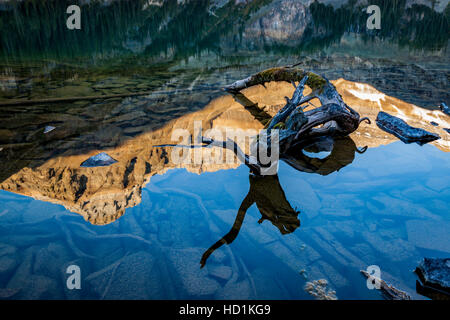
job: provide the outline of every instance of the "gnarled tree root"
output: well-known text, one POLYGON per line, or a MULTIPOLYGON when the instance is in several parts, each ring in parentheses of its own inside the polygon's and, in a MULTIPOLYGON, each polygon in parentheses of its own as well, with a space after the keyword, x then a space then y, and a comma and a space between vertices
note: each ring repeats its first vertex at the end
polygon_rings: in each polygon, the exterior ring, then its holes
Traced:
MULTIPOLYGON (((280 156, 288 151, 293 145, 322 136, 346 136, 357 130, 361 122, 365 121, 370 124, 370 120, 366 118, 360 118, 359 114, 345 103, 335 87, 327 79, 312 72, 307 72, 301 69, 292 67, 280 67, 266 70, 226 86, 225 90, 235 95, 241 95, 240 90, 256 85, 264 85, 271 81, 286 81, 292 83, 296 89, 291 99, 286 98, 286 104, 269 122, 266 126, 268 137, 266 147, 269 154, 271 147, 271 130, 279 129, 279 144, 280 156), (321 102, 321 106, 304 112, 302 105, 308 102, 316 97, 321 102), (304 97, 303 92, 306 85, 310 87, 312 92, 304 97)), ((204 138, 205 143, 224 148, 232 149, 241 161, 245 163, 255 174, 261 174, 261 167, 255 159, 243 153, 236 144, 215 141, 204 138)), ((261 146, 259 139, 256 139, 257 149, 261 146)))

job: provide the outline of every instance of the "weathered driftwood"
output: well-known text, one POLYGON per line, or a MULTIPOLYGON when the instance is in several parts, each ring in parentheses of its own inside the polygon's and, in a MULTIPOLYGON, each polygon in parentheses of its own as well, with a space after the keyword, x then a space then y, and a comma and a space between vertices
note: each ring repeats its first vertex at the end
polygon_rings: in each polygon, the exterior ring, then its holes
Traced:
MULTIPOLYGON (((380 282, 380 289, 383 296, 388 300, 411 300, 411 297, 405 292, 398 289, 391 285, 387 284, 384 280, 380 279, 375 279, 380 282)), ((370 279, 375 280, 374 277, 372 276, 367 272, 363 270, 359 271, 367 278, 370 279)))
MULTIPOLYGON (((281 67, 266 70, 234 83, 225 87, 225 90, 236 96, 242 96, 240 90, 256 85, 264 85, 271 81, 286 81, 292 83, 296 88, 291 99, 286 97, 286 105, 267 123, 268 137, 266 147, 270 153, 271 145, 271 130, 279 128, 279 148, 281 157, 296 144, 323 136, 346 136, 355 131, 362 121, 370 122, 369 118, 360 118, 359 114, 345 103, 335 87, 326 79, 312 72, 306 72, 301 69, 290 67, 281 67), (320 101, 321 106, 304 112, 302 105, 316 98, 320 101), (304 97, 303 92, 306 85, 310 87, 312 92, 304 97)), ((253 173, 261 172, 261 168, 257 161, 246 155, 234 147, 235 154, 247 164, 253 173)), ((208 143, 227 148, 228 143, 213 141, 209 139, 208 143)), ((247 99, 245 103, 251 107, 251 102, 247 99)), ((256 144, 260 143, 258 138, 256 144)))

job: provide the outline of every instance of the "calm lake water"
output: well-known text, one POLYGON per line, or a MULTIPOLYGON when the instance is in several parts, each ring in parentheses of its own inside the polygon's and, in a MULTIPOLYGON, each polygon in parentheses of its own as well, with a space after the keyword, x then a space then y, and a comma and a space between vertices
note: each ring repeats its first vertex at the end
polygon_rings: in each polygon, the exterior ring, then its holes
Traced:
MULTIPOLYGON (((294 232, 284 235, 269 221, 258 223, 261 215, 256 205, 249 207, 238 236, 229 246, 223 246, 212 253, 204 268, 200 268, 200 261, 205 251, 231 229, 242 201, 250 188, 248 169, 244 166, 233 169, 198 175, 182 169, 169 170, 166 174, 154 176, 143 191, 141 204, 128 210, 120 219, 106 226, 95 226, 86 223, 81 216, 69 212, 61 206, 2 191, 0 195, 1 212, 0 221, 1 264, 2 270, 0 281, 2 288, 23 288, 23 298, 124 298, 181 299, 201 298, 234 299, 311 299, 303 288, 307 281, 326 278, 339 299, 380 299, 379 293, 367 289, 366 281, 359 271, 370 265, 380 265, 383 278, 414 296, 416 278, 412 271, 423 256, 446 257, 450 250, 448 200, 450 196, 450 182, 447 176, 450 169, 450 157, 432 146, 407 145, 398 142, 356 155, 352 164, 326 176, 300 172, 282 162, 279 169, 279 183, 289 204, 299 212, 300 225, 294 232), (73 292, 65 289, 65 265, 78 264, 82 271, 82 291, 73 292)), ((268 188, 268 194, 259 194, 270 199, 274 190, 268 188)))
MULTIPOLYGON (((418 299, 427 299, 416 293, 414 269, 423 257, 448 257, 450 253, 450 156, 432 145, 405 144, 399 141, 357 153, 351 138, 335 142, 332 153, 311 155, 319 173, 300 172, 281 160, 277 176, 258 178, 251 176, 246 166, 197 174, 181 168, 168 167, 142 184, 141 201, 127 208, 123 216, 106 225, 93 225, 48 197, 30 197, 0 189, 0 299, 313 299, 303 288, 308 281, 327 279, 329 290, 335 290, 338 299, 383 299, 379 291, 369 290, 360 271, 371 265, 380 266, 382 279, 418 299), (77 264, 81 270, 81 290, 68 290, 66 267, 77 264), (232 243, 212 247, 231 230, 232 243), (242 211, 246 199, 251 199, 248 209, 242 211)), ((341 78, 370 84, 384 93, 428 109, 435 109, 442 102, 449 102, 448 22, 443 14, 416 7, 410 14, 424 11, 425 20, 440 23, 432 40, 427 29, 416 27, 415 38, 400 29, 401 21, 385 29, 400 31, 373 33, 361 31, 362 22, 333 28, 347 15, 360 17, 348 7, 340 12, 317 7, 311 9, 311 20, 321 14, 328 23, 320 28, 308 20, 302 41, 293 46, 250 37, 241 30, 249 17, 272 9, 272 1, 255 1, 236 9, 226 6, 214 12, 223 21, 219 25, 201 4, 188 4, 185 17, 173 0, 149 12, 119 0, 117 5, 89 11, 85 18, 96 26, 65 41, 64 31, 56 32, 59 21, 48 18, 43 26, 46 36, 36 37, 35 21, 23 13, 12 20, 6 18, 9 8, 0 6, 0 14, 3 18, 0 58, 0 102, 146 92, 139 98, 113 98, 49 104, 0 106, 0 185, 16 174, 33 171, 58 157, 86 156, 94 150, 113 149, 142 135, 154 132, 173 120, 202 109, 215 98, 223 95, 222 87, 266 68, 301 62, 299 67, 314 71, 331 79, 341 78), (50 136, 41 133, 47 125, 58 128, 50 136), (29 33, 16 31, 17 26, 29 27, 29 33), (103 25, 95 16, 95 11, 103 16, 103 25)), ((71 194, 40 173, 35 173, 35 180, 15 182, 22 193, 35 189, 71 194)), ((126 152, 138 156, 143 146, 133 144, 126 152)))

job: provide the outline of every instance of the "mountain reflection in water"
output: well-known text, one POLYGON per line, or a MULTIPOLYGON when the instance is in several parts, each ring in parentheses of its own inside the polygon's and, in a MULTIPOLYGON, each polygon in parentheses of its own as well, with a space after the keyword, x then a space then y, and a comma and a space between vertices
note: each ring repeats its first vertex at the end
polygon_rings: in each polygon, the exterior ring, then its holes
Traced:
MULTIPOLYGON (((16 120, 28 124, 22 125, 11 122, 10 125, 19 126, 15 133, 18 139, 23 139, 27 142, 6 144, 0 154, 2 158, 0 188, 5 190, 64 205, 69 210, 80 214, 88 221, 95 224, 111 223, 123 215, 127 209, 138 205, 141 201, 142 188, 157 174, 162 174, 172 168, 183 168, 199 173, 234 168, 239 165, 233 153, 215 148, 201 150, 203 162, 197 165, 193 162, 179 165, 171 162, 172 153, 180 151, 170 147, 162 148, 154 146, 174 144, 172 137, 177 130, 182 129, 194 134, 194 122, 201 122, 203 130, 213 129, 222 134, 231 129, 242 130, 254 136, 262 129, 264 120, 274 115, 284 104, 284 96, 292 96, 293 86, 287 83, 274 83, 245 89, 243 94, 235 96, 227 95, 214 99, 203 108, 197 111, 180 115, 180 109, 184 110, 181 100, 191 101, 202 94, 177 94, 174 103, 180 101, 181 107, 159 110, 158 95, 121 101, 113 104, 92 104, 92 111, 80 108, 89 114, 90 121, 74 122, 70 112, 53 113, 36 116, 31 113, 19 113, 16 120), (106 167, 86 168, 80 165, 89 158, 104 151, 118 162, 106 167), (59 116, 61 121, 51 133, 44 134, 42 122, 59 116), (229 160, 224 163, 210 163, 221 152, 229 160)), ((440 111, 425 110, 378 92, 373 87, 340 79, 333 82, 345 101, 353 108, 374 122, 379 110, 401 113, 412 126, 416 124, 442 136, 433 145, 446 152, 450 150, 449 136, 442 128, 450 127, 448 117, 440 111), (430 119, 439 124, 438 128, 430 124, 430 119)), ((301 171, 328 174, 352 162, 356 150, 353 142, 337 141, 339 148, 331 148, 328 140, 312 145, 300 145, 284 158, 285 162, 301 171), (324 159, 307 157, 307 152, 319 152, 324 149, 332 154, 324 159)), ((387 134, 374 125, 363 124, 351 137, 359 148, 374 147, 396 141, 395 137, 387 134)), ((240 145, 244 152, 249 146, 240 145)), ((81 109, 75 105, 73 111, 81 109)))
MULTIPOLYGON (((414 268, 423 256, 448 257, 450 252, 448 200, 450 196, 449 170, 450 118, 436 109, 439 103, 449 101, 449 1, 440 1, 438 12, 418 1, 372 0, 381 7, 384 19, 382 30, 366 30, 366 15, 360 1, 332 1, 337 8, 316 1, 278 0, 231 1, 121 0, 87 3, 82 9, 82 27, 77 33, 64 28, 68 1, 0 1, 0 103, 20 102, 0 107, 0 299, 312 299, 304 290, 305 282, 325 278, 339 299, 380 299, 378 292, 368 290, 360 271, 370 265, 380 265, 383 279, 416 298, 414 268), (332 80, 345 102, 374 123, 379 110, 401 117, 410 124, 440 135, 440 139, 424 146, 406 145, 374 125, 363 124, 350 137, 298 146, 283 157, 276 176, 254 177, 236 161, 228 163, 174 164, 171 160, 175 148, 157 146, 173 144, 172 135, 179 128, 194 134, 193 122, 200 121, 204 130, 240 129, 255 135, 285 103, 284 96, 292 97, 293 85, 280 82, 249 88, 236 95, 223 94, 221 87, 270 67, 295 64, 332 80), (82 271, 82 290, 66 289, 66 266, 77 264, 82 271), (107 167, 81 167, 84 160, 104 152, 118 161, 107 167), (50 104, 39 99, 75 97, 76 101, 50 104), (137 94, 141 96, 110 98, 105 96, 137 94)), ((234 160, 234 155, 227 151, 203 148, 202 159, 209 160, 219 152, 234 160)))

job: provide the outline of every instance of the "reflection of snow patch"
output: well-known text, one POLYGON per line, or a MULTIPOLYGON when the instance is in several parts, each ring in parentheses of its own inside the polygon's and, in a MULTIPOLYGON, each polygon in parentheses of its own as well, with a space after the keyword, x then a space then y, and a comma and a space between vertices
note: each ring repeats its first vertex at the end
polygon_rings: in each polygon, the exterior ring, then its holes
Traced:
POLYGON ((404 116, 405 114, 402 110, 395 105, 391 104, 391 107, 395 109, 398 115, 402 115, 404 116))
POLYGON ((415 107, 414 109, 413 107, 413 113, 423 120, 429 122, 433 121, 437 123, 441 126, 445 125, 444 124, 438 116, 433 113, 435 112, 424 109, 423 109, 419 107, 415 107))
POLYGON ((367 100, 375 102, 377 102, 381 109, 381 100, 385 100, 386 95, 370 88, 363 84, 355 83, 355 85, 358 90, 349 89, 348 91, 353 95, 358 98, 363 100, 367 100))

